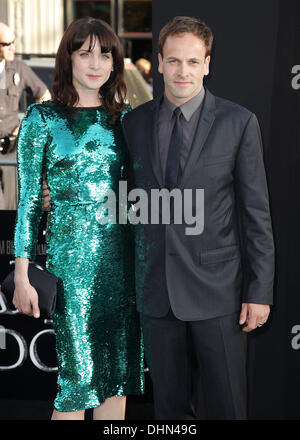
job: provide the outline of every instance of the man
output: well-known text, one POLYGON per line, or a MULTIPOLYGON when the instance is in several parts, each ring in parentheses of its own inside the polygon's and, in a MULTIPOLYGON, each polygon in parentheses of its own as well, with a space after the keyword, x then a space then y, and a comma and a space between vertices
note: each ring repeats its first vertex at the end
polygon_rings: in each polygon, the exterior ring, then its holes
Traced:
MULTIPOLYGON (((15 146, 15 139, 18 133, 19 125, 18 113, 19 101, 24 90, 32 95, 38 101, 43 101, 51 98, 50 93, 46 86, 28 66, 23 61, 15 59, 14 32, 5 24, 0 22, 0 153, 0 159, 16 159, 15 146)), ((13 166, 7 166, 0 169, 0 209, 16 209, 16 201, 15 170, 13 166)))
POLYGON ((274 266, 274 249, 260 131, 255 115, 239 105, 213 96, 203 85, 203 78, 208 75, 213 36, 209 27, 199 20, 188 17, 176 17, 161 30, 159 38, 159 71, 164 77, 164 96, 139 106, 124 117, 123 125, 134 172, 135 186, 146 191, 150 200, 152 189, 204 189, 204 231, 197 235, 187 235, 185 222, 179 223, 138 225, 136 243, 137 301, 144 325, 146 346, 153 384, 155 412, 157 419, 183 419, 192 417, 212 419, 246 419, 246 334, 267 321, 272 301, 274 266), (199 398, 192 414, 191 401, 193 392, 199 398))

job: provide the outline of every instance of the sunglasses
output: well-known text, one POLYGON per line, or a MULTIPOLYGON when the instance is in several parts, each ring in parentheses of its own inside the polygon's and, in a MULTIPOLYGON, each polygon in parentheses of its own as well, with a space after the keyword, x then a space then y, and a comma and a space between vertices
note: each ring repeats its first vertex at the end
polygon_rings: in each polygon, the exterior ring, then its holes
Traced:
POLYGON ((4 42, 0 42, 0 46, 7 47, 8 47, 14 44, 14 41, 12 41, 8 43, 4 42))

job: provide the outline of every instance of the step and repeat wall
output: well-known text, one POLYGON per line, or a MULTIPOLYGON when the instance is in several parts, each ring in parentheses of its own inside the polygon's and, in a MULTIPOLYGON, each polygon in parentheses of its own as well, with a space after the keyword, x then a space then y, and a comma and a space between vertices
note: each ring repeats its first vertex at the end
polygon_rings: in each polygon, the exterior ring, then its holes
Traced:
MULTIPOLYGON (((0 372, 1 382, 0 400, 10 399, 15 400, 43 400, 50 401, 56 396, 56 371, 55 338, 51 319, 36 319, 7 309, 3 295, 0 295, 0 372)), ((16 213, 12 211, 0 211, 0 281, 14 268, 10 263, 13 259, 13 241, 15 218, 16 213)), ((44 264, 46 255, 45 250, 45 238, 44 233, 47 214, 44 214, 41 224, 37 248, 37 262, 44 264)))
MULTIPOLYGON (((275 301, 269 322, 249 337, 249 419, 300 419, 300 258, 299 254, 300 240, 300 84, 300 0, 196 0, 153 0, 153 56, 154 90, 156 96, 163 92, 162 80, 157 72, 157 39, 160 28, 175 15, 187 15, 199 17, 210 25, 215 35, 210 74, 206 81, 206 85, 212 93, 243 105, 255 113, 260 123, 264 143, 265 161, 268 177, 276 251, 275 301)), ((0 294, 0 370, 1 386, 0 399, 53 400, 56 392, 56 361, 54 345, 54 336, 51 320, 34 319, 6 309, 5 303, 0 294)), ((15 213, 11 211, 0 211, 0 282, 11 269, 9 263, 12 259, 13 235, 15 213)), ((44 232, 46 213, 41 224, 37 256, 40 262, 45 262, 44 232)), ((146 400, 151 401, 151 387, 147 387, 146 400)))

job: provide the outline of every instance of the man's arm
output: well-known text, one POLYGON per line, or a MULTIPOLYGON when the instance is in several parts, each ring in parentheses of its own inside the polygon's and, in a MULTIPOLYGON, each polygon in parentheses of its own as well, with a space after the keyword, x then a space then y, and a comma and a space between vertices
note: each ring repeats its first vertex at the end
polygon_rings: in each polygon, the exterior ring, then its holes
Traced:
MULTIPOLYGON (((25 84, 25 88, 26 92, 33 96, 36 102, 41 102, 49 100, 52 98, 51 94, 46 85, 34 72, 24 61, 19 61, 18 65, 21 70, 21 74, 25 84)), ((20 122, 14 129, 12 133, 13 136, 17 136, 20 128, 20 122)))
MULTIPOLYGON (((36 99, 36 102, 41 102, 46 101, 51 99, 51 94, 49 90, 47 88, 46 90, 42 97, 38 99, 36 99)), ((12 133, 13 136, 17 136, 19 131, 20 126, 20 122, 15 128, 12 133)))
POLYGON ((129 147, 129 143, 126 130, 126 119, 127 115, 126 113, 124 117, 121 122, 122 130, 126 146, 125 153, 126 154, 125 159, 125 165, 122 178, 123 180, 127 181, 128 193, 133 189, 136 188, 134 175, 132 158, 131 157, 129 147))
POLYGON ((250 331, 266 322, 270 311, 269 305, 273 302, 274 259, 274 246, 270 213, 268 192, 263 157, 262 143, 259 125, 256 116, 252 114, 245 128, 240 144, 236 162, 235 175, 236 199, 237 207, 239 211, 243 246, 243 258, 246 263, 246 272, 240 319, 241 324, 247 323, 243 331, 250 331))
POLYGON ((29 94, 34 98, 35 98, 36 102, 40 102, 45 101, 51 99, 51 95, 46 85, 36 74, 24 61, 20 62, 19 67, 22 72, 21 72, 24 82, 25 87, 25 91, 29 94))
POLYGON ((52 97, 50 91, 49 92, 48 88, 41 98, 36 99, 36 102, 42 102, 50 100, 52 97))

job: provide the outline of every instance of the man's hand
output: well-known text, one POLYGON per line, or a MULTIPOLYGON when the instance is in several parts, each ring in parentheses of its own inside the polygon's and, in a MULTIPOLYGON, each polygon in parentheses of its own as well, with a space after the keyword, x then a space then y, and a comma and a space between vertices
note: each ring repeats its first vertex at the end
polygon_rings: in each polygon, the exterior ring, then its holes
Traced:
POLYGON ((249 303, 243 303, 241 309, 239 325, 247 324, 241 329, 245 332, 249 332, 253 330, 258 327, 260 327, 267 321, 270 311, 270 307, 269 305, 249 303))
POLYGON ((42 97, 38 99, 36 99, 36 102, 42 102, 50 100, 52 97, 50 91, 47 89, 42 97))
POLYGON ((16 126, 12 133, 12 136, 17 136, 19 131, 20 125, 20 124, 16 126))
POLYGON ((42 191, 43 199, 43 210, 49 211, 51 207, 51 202, 50 191, 48 187, 47 183, 44 179, 43 181, 43 193, 42 191))

